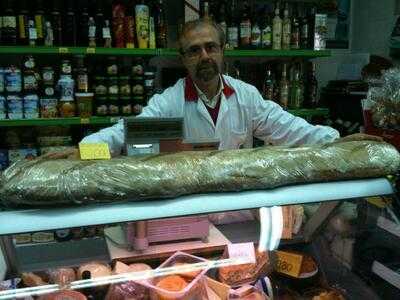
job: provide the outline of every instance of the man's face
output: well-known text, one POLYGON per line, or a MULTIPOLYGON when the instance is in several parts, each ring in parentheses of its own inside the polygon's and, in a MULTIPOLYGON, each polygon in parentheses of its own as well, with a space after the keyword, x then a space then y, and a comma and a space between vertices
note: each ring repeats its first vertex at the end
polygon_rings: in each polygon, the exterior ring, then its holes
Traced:
POLYGON ((222 67, 223 55, 223 51, 219 41, 218 34, 214 28, 210 26, 203 26, 187 32, 184 37, 182 44, 182 48, 183 52, 182 57, 182 61, 192 78, 196 81, 202 81, 206 83, 214 79, 220 74, 222 67))

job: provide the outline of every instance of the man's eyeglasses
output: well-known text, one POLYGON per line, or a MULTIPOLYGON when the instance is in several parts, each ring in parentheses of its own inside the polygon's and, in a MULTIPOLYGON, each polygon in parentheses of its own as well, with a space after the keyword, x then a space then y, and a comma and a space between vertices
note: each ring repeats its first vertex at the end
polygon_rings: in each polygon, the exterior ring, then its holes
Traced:
POLYGON ((218 53, 222 50, 221 45, 218 44, 214 42, 209 42, 202 45, 204 46, 196 45, 192 46, 185 50, 181 50, 181 54, 189 58, 193 58, 198 57, 201 55, 203 49, 209 54, 214 54, 218 53))

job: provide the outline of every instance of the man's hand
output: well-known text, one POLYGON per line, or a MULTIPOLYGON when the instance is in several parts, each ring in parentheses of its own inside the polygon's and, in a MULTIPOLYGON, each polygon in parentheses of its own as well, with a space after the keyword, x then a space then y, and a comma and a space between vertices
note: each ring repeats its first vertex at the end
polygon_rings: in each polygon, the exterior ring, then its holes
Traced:
POLYGON ((341 142, 360 141, 375 141, 382 142, 384 141, 382 137, 378 136, 371 135, 360 133, 356 133, 358 134, 354 134, 343 137, 336 140, 333 142, 341 142))
POLYGON ((64 151, 47 153, 47 154, 41 156, 40 158, 49 159, 78 159, 79 157, 79 150, 75 148, 72 148, 64 151))

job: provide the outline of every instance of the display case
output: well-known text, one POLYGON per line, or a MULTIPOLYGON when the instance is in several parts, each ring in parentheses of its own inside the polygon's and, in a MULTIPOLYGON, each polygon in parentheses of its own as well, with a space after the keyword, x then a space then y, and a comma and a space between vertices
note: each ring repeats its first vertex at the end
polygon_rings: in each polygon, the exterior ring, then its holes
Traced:
POLYGON ((387 283, 392 290, 392 295, 399 292, 395 258, 388 255, 368 262, 362 261, 369 243, 376 246, 371 233, 379 229, 390 235, 389 240, 399 236, 399 225, 397 217, 390 207, 388 199, 395 196, 392 183, 385 178, 377 178, 288 186, 267 190, 185 196, 168 200, 106 204, 78 207, 48 209, 6 210, 0 212, 0 228, 2 252, 7 268, 6 279, 22 277, 25 286, 17 289, 0 292, 1 299, 11 299, 16 296, 39 295, 45 300, 44 295, 58 290, 74 299, 81 299, 78 294, 70 291, 75 290, 95 299, 127 299, 128 295, 156 299, 246 299, 250 295, 264 299, 277 299, 286 293, 294 299, 308 299, 324 293, 347 299, 379 299, 379 291, 368 286, 373 282, 373 287, 387 283), (223 212, 232 220, 231 213, 243 209, 269 209, 272 222, 268 228, 257 220, 241 220, 228 224, 217 224, 218 218, 210 218, 215 224, 210 223, 208 238, 173 241, 151 244, 146 250, 133 251, 127 238, 127 222, 162 219, 168 223, 169 218, 204 215, 223 212), (61 229, 72 229, 77 231, 66 238, 71 232, 64 235, 57 233, 58 240, 21 242, 20 236, 37 232, 50 233, 61 229), (294 213, 288 220, 285 216, 285 208, 301 207, 300 211, 305 211, 296 232, 285 236, 286 225, 278 222, 295 222, 294 213), (257 270, 250 268, 246 246, 254 245, 257 270), (90 235, 82 234, 82 227, 89 233, 91 226, 101 226, 102 230, 90 235), (240 279, 245 280, 245 288, 237 289, 234 283, 240 279), (298 275, 284 268, 285 264, 298 269, 298 275), (258 255, 260 249, 266 249, 267 256, 258 255), (182 286, 178 293, 167 289, 182 286), (302 269, 305 265, 316 269, 306 271, 302 269), (233 280, 229 272, 236 274, 233 280), (379 275, 379 280, 370 277, 379 275), (69 271, 75 273, 68 278, 69 271))

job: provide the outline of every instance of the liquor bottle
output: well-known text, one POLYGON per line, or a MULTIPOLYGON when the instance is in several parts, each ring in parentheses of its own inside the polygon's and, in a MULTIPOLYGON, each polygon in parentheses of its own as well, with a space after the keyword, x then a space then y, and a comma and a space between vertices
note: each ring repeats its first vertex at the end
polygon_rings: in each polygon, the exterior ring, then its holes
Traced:
POLYGON ((306 7, 304 5, 300 21, 300 29, 301 27, 300 34, 300 47, 303 49, 309 49, 310 47, 309 42, 310 38, 309 36, 310 32, 309 28, 309 24, 306 11, 306 7))
POLYGON ((4 7, 5 7, 4 11, 2 14, 2 28, 1 33, 2 43, 5 45, 16 45, 17 39, 17 24, 15 12, 14 13, 13 1, 9 0, 5 1, 5 3, 4 7))
POLYGON ((232 49, 238 48, 239 44, 239 32, 237 22, 237 20, 235 16, 236 8, 236 2, 232 1, 228 11, 227 26, 227 48, 232 49))
POLYGON ((292 109, 298 109, 302 107, 304 98, 304 88, 303 84, 300 79, 300 74, 299 70, 296 70, 294 74, 294 78, 291 84, 290 91, 290 95, 289 108, 292 109))
POLYGON ((62 17, 60 11, 61 11, 60 6, 61 4, 59 0, 53 0, 53 4, 50 19, 52 25, 54 38, 54 45, 57 46, 61 46, 63 41, 62 40, 62 17))
POLYGON ((158 0, 156 5, 154 7, 155 26, 156 34, 156 44, 158 48, 167 48, 167 24, 164 7, 163 0, 158 0))
POLYGON ((44 45, 47 46, 53 46, 54 44, 54 38, 53 29, 50 21, 46 21, 45 23, 44 34, 44 45))
MULTIPOLYGON (((219 6, 218 23, 225 35, 226 37, 227 35, 227 28, 226 11, 226 2, 222 0, 219 6)), ((224 46, 223 44, 222 46, 224 46)))
POLYGON ((36 46, 37 40, 37 29, 35 25, 35 22, 32 18, 28 23, 28 30, 29 42, 29 46, 36 46))
POLYGON ((305 106, 309 108, 314 108, 318 107, 318 82, 316 76, 316 66, 314 62, 310 62, 309 67, 310 71, 308 72, 309 76, 308 75, 307 81, 304 98, 305 100, 305 106))
POLYGON ((297 3, 294 7, 293 11, 293 15, 291 33, 291 46, 290 44, 291 49, 299 49, 300 47, 300 24, 298 16, 298 10, 297 3))
POLYGON ((291 34, 291 21, 289 15, 289 10, 288 3, 286 3, 285 6, 284 12, 284 16, 282 22, 282 49, 288 50, 289 48, 290 50, 291 34))
POLYGON ((148 48, 149 46, 149 7, 144 0, 141 0, 135 7, 136 32, 136 34, 138 42, 138 47, 142 49, 143 48, 148 48))
POLYGON ((272 46, 272 25, 271 18, 269 14, 266 6, 265 5, 263 10, 262 17, 262 21, 260 22, 261 28, 261 47, 265 49, 270 49, 272 46))
POLYGON ((155 24, 154 15, 150 14, 149 17, 149 48, 154 49, 156 48, 156 39, 155 24))
POLYGON ((251 25, 250 12, 250 8, 247 1, 245 1, 243 5, 243 9, 241 17, 240 28, 240 44, 242 48, 247 48, 250 46, 251 42, 251 25))
POLYGON ((102 46, 106 48, 111 48, 112 46, 112 38, 111 33, 110 22, 107 18, 104 22, 104 24, 102 30, 102 46))
POLYGON ((307 18, 308 20, 308 28, 309 32, 308 37, 308 46, 310 49, 314 49, 314 45, 315 27, 315 23, 316 7, 313 6, 310 11, 307 18))
POLYGON ((264 100, 270 100, 275 101, 274 97, 275 81, 274 81, 271 69, 267 65, 266 76, 263 83, 263 93, 262 93, 264 100))
POLYGON ((27 0, 22 0, 19 2, 18 23, 18 44, 21 45, 27 45, 28 43, 28 26, 29 16, 28 18, 29 13, 28 9, 27 0))
POLYGON ((275 16, 273 20, 273 30, 272 28, 273 36, 273 49, 276 50, 280 50, 282 47, 282 20, 280 17, 280 11, 278 3, 276 5, 275 12, 275 16))
POLYGON ((96 10, 94 19, 96 28, 96 41, 99 42, 102 40, 102 27, 100 27, 104 24, 105 18, 103 10, 105 2, 101 0, 96 0, 95 3, 96 10))
POLYGON ((68 46, 76 46, 77 44, 77 18, 75 12, 74 1, 72 0, 68 0, 67 5, 66 13, 64 21, 64 26, 63 45, 68 46))
POLYGON ((43 1, 41 0, 36 0, 35 3, 35 8, 34 17, 36 30, 37 36, 36 45, 43 45, 44 39, 44 25, 45 27, 44 20, 44 14, 45 14, 43 6, 43 1))
POLYGON ((283 64, 282 71, 282 76, 281 78, 279 90, 280 90, 280 100, 279 102, 281 106, 285 109, 287 109, 288 105, 289 91, 289 83, 287 79, 287 65, 285 64, 283 64))
POLYGON ((96 32, 97 26, 96 28, 96 23, 93 17, 89 17, 88 24, 88 46, 91 47, 96 47, 96 32))
MULTIPOLYGON (((253 21, 253 24, 251 34, 251 44, 252 48, 256 48, 256 49, 261 47, 261 32, 260 27, 258 23, 259 22, 253 21)), ((254 18, 253 20, 255 20, 254 18)))
POLYGON ((78 19, 78 43, 77 41, 78 46, 87 46, 88 42, 89 30, 88 24, 89 26, 89 17, 88 4, 87 0, 81 0, 79 1, 80 5, 79 9, 80 13, 78 19))
POLYGON ((124 39, 125 46, 123 47, 128 48, 135 48, 135 33, 136 29, 135 24, 135 18, 134 14, 135 8, 134 3, 127 5, 126 14, 126 15, 122 16, 121 14, 121 18, 123 18, 123 26, 122 39, 124 39))

